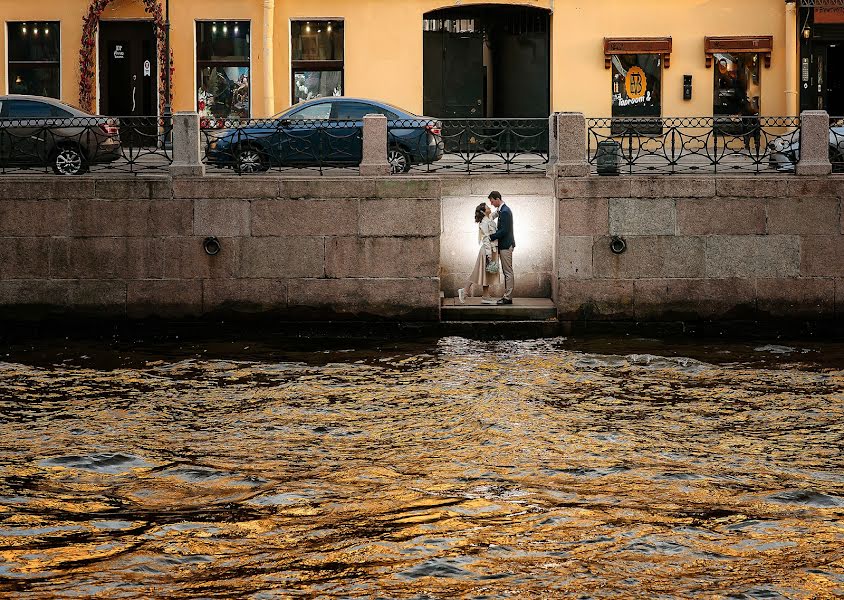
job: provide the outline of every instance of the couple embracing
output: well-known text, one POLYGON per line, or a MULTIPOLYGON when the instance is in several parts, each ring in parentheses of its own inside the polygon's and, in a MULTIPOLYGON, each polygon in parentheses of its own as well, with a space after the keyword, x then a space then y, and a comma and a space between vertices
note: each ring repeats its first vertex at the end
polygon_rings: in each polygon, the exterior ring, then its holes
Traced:
POLYGON ((481 286, 483 293, 482 304, 511 305, 514 286, 514 274, 512 264, 513 251, 515 247, 512 211, 504 202, 500 193, 493 190, 487 198, 495 209, 494 212, 487 203, 481 203, 475 210, 475 221, 478 225, 480 248, 475 266, 464 288, 458 289, 458 297, 461 304, 465 303, 465 298, 472 295, 472 285, 481 286), (500 284, 502 272, 504 276, 505 287, 504 296, 498 300, 490 295, 490 286, 500 284))

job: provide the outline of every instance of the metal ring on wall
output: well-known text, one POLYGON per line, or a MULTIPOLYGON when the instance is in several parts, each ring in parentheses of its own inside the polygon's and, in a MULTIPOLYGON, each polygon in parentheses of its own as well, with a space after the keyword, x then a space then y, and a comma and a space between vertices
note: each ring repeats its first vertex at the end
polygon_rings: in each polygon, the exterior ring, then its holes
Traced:
POLYGON ((204 239, 203 245, 204 251, 210 256, 215 256, 220 252, 222 248, 221 244, 217 238, 212 236, 204 239))
POLYGON ((613 236, 610 244, 610 248, 613 253, 618 255, 624 253, 627 247, 626 242, 622 237, 618 236, 613 236))

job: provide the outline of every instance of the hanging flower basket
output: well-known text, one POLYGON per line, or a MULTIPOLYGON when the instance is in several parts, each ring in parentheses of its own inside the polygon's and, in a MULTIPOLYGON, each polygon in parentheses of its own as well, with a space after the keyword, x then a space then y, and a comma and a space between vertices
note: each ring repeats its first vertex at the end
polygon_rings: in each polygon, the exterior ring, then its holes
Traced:
MULTIPOLYGON (((90 112, 95 112, 95 84, 96 70, 95 59, 96 37, 101 16, 107 6, 115 0, 92 0, 87 13, 83 20, 83 28, 80 52, 80 65, 79 103, 80 107, 90 112)), ((142 0, 147 13, 151 15, 155 24, 156 31, 159 80, 159 110, 162 114, 166 103, 165 76, 165 68, 169 66, 171 74, 171 102, 172 100, 172 79, 174 72, 172 50, 168 61, 166 56, 165 25, 161 6, 157 0, 142 0)))

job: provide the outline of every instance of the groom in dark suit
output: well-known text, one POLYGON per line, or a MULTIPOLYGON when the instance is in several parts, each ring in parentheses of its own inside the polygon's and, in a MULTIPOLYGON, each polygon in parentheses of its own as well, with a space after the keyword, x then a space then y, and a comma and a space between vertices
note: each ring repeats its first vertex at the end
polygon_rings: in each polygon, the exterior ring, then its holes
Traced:
POLYGON ((498 301, 498 305, 508 305, 513 303, 512 299, 514 287, 514 275, 512 259, 515 242, 513 230, 513 215, 511 210, 504 202, 501 195, 498 191, 492 191, 488 197, 489 201, 498 210, 498 227, 496 232, 490 236, 490 240, 498 242, 498 246, 501 266, 505 281, 505 289, 504 296, 498 301))

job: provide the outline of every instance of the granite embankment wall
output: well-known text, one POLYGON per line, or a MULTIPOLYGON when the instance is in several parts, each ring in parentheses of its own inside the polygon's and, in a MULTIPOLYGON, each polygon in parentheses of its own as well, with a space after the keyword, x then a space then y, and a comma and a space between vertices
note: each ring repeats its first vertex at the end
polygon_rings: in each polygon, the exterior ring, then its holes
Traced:
POLYGON ((767 320, 772 319, 815 320, 840 319, 844 314, 844 228, 842 220, 843 177, 751 177, 691 177, 594 177, 557 180, 558 216, 556 299, 561 319, 624 320, 767 320), (609 249, 612 236, 622 236, 628 246, 624 254, 615 254, 609 249))
POLYGON ((434 178, 337 178, 287 179, 257 176, 186 178, 0 178, 0 320, 70 314, 112 317, 187 317, 203 315, 260 314, 283 319, 353 319, 438 320, 441 290, 450 296, 473 264, 478 242, 471 227, 472 207, 498 188, 512 206, 517 220, 517 294, 524 296, 554 295, 562 320, 829 320, 844 316, 844 177, 708 177, 434 178), (206 255, 202 243, 208 235, 218 237, 223 248, 217 256, 206 255), (612 235, 625 238, 627 250, 618 256, 610 251, 612 235))
POLYGON ((152 316, 171 317, 261 312, 287 319, 368 318, 434 320, 439 318, 440 181, 432 179, 283 179, 268 177, 127 179, 123 178, 0 178, 0 317, 8 319, 68 314, 139 318, 152 316), (223 250, 211 257, 202 248, 206 236, 217 236, 223 250))

